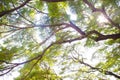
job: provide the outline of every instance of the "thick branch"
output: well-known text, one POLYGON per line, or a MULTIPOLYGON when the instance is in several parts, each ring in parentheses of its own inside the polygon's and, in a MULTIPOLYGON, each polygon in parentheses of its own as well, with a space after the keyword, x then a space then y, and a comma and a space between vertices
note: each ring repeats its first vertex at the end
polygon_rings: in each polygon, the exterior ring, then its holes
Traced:
POLYGON ((78 27, 70 21, 70 27, 71 27, 78 32, 83 36, 85 35, 85 32, 84 32, 78 27))
MULTIPOLYGON (((70 25, 69 26, 71 27, 82 35, 83 37, 84 38, 90 35, 95 34, 99 37, 91 38, 94 39, 96 41, 106 40, 109 39, 114 39, 112 40, 119 39, 120 37, 120 33, 116 34, 104 35, 100 33, 99 32, 94 30, 87 33, 87 34, 74 24, 70 21, 70 25)), ((74 41, 74 39, 72 40, 66 40, 70 42, 73 41, 74 41)), ((77 40, 80 39, 79 37, 77 40)), ((65 40, 64 42, 66 42, 65 40)), ((75 38, 75 40, 76 40, 76 39, 75 38)))
POLYGON ((94 34, 95 34, 99 37, 97 37, 93 40, 98 41, 110 39, 117 40, 115 39, 120 39, 120 33, 107 35, 104 35, 94 30, 92 31, 91 31, 87 33, 89 35, 87 36, 94 34))
MULTIPOLYGON (((91 34, 95 34, 99 37, 92 38, 96 41, 106 40, 109 39, 114 39, 112 40, 119 39, 120 37, 120 33, 115 34, 105 35, 102 34, 97 31, 93 30, 94 31, 88 31, 90 32, 86 33, 83 31, 78 27, 70 21, 70 24, 66 23, 57 24, 51 25, 39 25, 43 27, 47 27, 50 26, 48 27, 53 26, 60 26, 65 25, 66 27, 65 28, 69 27, 68 26, 72 28, 78 32, 79 34, 80 32, 81 37, 80 37, 73 39, 62 41, 62 43, 70 42, 78 40, 80 40, 87 37, 88 36, 93 35, 91 34)), ((10 27, 17 28, 19 31, 21 29, 34 28, 33 26, 29 27, 22 27, 24 28, 15 26, 12 25, 2 24, 0 25, 5 25, 10 27)), ((34 27, 38 27, 40 26, 36 26, 34 27)))
POLYGON ((115 34, 107 35, 100 36, 95 40, 97 41, 109 39, 114 39, 112 40, 120 39, 120 32, 119 34, 115 34))
POLYGON ((1 17, 12 12, 21 8, 27 4, 30 0, 26 0, 24 3, 17 7, 10 10, 0 12, 0 17, 1 17))

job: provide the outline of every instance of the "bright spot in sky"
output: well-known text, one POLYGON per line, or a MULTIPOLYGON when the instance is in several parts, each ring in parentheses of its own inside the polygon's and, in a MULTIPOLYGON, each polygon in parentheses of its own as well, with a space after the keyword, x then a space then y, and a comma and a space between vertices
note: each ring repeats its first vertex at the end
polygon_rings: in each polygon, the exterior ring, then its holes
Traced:
POLYGON ((75 20, 77 19, 77 16, 74 14, 69 14, 71 15, 70 18, 70 19, 75 20))
POLYGON ((100 23, 107 23, 109 21, 104 17, 105 16, 101 14, 101 15, 98 16, 97 21, 100 23))
POLYGON ((33 38, 37 41, 35 42, 41 43, 42 41, 41 37, 40 36, 40 32, 36 29, 33 33, 33 38))
POLYGON ((42 16, 41 15, 37 13, 35 16, 35 20, 38 21, 39 21, 42 16))
POLYGON ((77 15, 76 14, 71 12, 69 6, 66 10, 67 14, 70 16, 70 20, 77 20, 77 15))
POLYGON ((22 27, 26 27, 26 26, 23 22, 22 24, 19 24, 19 27, 24 28, 22 27))

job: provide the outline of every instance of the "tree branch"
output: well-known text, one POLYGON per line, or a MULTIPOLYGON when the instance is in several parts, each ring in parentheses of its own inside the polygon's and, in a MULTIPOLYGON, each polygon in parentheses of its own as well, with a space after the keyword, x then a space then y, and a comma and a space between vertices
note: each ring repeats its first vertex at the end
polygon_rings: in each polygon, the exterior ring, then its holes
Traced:
POLYGON ((70 24, 70 28, 71 27, 78 32, 83 36, 85 35, 85 31, 84 33, 80 28, 70 21, 69 20, 70 24))
POLYGON ((91 9, 93 12, 101 12, 108 21, 115 27, 119 29, 120 29, 120 28, 119 24, 116 23, 111 20, 113 19, 110 19, 110 18, 107 14, 104 8, 104 7, 101 9, 95 8, 95 6, 87 0, 83 0, 83 2, 87 4, 91 9))
POLYGON ((94 34, 96 34, 98 36, 93 39, 96 41, 98 41, 110 39, 117 40, 115 39, 120 39, 120 33, 115 34, 105 35, 102 34, 97 31, 93 30, 94 31, 91 31, 87 33, 88 35, 87 36, 94 34))
MULTIPOLYGON (((114 34, 108 35, 104 35, 94 30, 93 31, 89 31, 88 33, 83 32, 82 30, 71 22, 69 23, 71 24, 65 23, 58 24, 52 25, 45 25, 46 27, 51 26, 58 26, 65 25, 65 27, 59 28, 54 32, 56 32, 63 29, 70 27, 71 27, 81 34, 82 36, 77 38, 66 40, 61 41, 57 41, 53 43, 43 50, 43 52, 37 56, 33 58, 20 63, 11 63, 3 61, 0 62, 4 62, 8 64, 14 65, 16 65, 12 67, 12 69, 19 65, 25 64, 30 62, 34 60, 41 59, 42 59, 42 58, 47 50, 52 46, 56 44, 70 43, 71 42, 79 40, 86 38, 91 35, 94 34, 99 35, 93 40, 97 41, 109 39, 116 39, 120 38, 120 34, 114 34)), ((115 75, 115 74, 108 71, 105 72, 105 73, 111 75, 109 74, 114 75, 115 75)), ((19 27, 8 25, 6 26, 8 26, 16 28, 17 28, 19 27)), ((45 40, 45 41, 50 38, 53 34, 53 33, 45 40)), ((96 69, 97 68, 91 67, 92 69, 96 69)), ((90 66, 86 64, 86 65, 90 67, 90 66)), ((1 76, 3 75, 2 73, 1 76)))
MULTIPOLYGON (((95 34, 99 37, 96 37, 92 38, 93 40, 98 41, 110 39, 114 39, 112 40, 119 39, 120 37, 120 33, 115 34, 105 35, 102 34, 97 31, 93 30, 94 31, 88 31, 90 32, 86 33, 83 31, 78 27, 70 21, 70 25, 69 26, 71 27, 82 35, 82 37, 80 38, 76 38, 75 41, 76 39, 79 40, 82 38, 82 39, 89 36, 93 34, 95 34)), ((70 42, 75 40, 73 39, 69 40, 67 40, 67 42, 70 42)), ((65 42, 66 42, 66 41, 62 41, 65 42)))
POLYGON ((76 60, 77 61, 81 64, 85 64, 84 65, 89 67, 94 70, 101 72, 99 73, 104 73, 106 75, 110 75, 115 77, 119 79, 120 79, 120 75, 118 75, 110 71, 109 71, 99 68, 94 67, 87 63, 85 63, 85 62, 80 60, 73 56, 74 62, 76 60))
POLYGON ((43 12, 36 8, 27 4, 27 6, 35 10, 36 12, 48 15, 48 13, 43 12))
POLYGON ((55 42, 58 44, 69 43, 80 40, 86 38, 84 37, 80 37, 76 38, 67 40, 59 41, 55 42))
POLYGON ((32 1, 30 0, 26 0, 26 1, 21 4, 21 5, 10 10, 8 10, 0 12, 0 17, 1 17, 12 12, 21 8, 26 5, 29 1, 32 1))

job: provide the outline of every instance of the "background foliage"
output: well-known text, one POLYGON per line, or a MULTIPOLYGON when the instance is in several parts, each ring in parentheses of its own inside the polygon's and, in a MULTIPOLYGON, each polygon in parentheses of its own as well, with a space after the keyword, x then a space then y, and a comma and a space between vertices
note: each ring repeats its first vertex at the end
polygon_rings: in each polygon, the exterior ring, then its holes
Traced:
POLYGON ((66 79, 73 80, 84 80, 82 79, 89 80, 87 79, 94 80, 94 79, 101 80, 119 80, 120 78, 120 0, 1 0, 0 3, 0 74, 1 78, 14 72, 15 68, 19 71, 20 75, 13 79, 16 80, 68 80, 66 79))

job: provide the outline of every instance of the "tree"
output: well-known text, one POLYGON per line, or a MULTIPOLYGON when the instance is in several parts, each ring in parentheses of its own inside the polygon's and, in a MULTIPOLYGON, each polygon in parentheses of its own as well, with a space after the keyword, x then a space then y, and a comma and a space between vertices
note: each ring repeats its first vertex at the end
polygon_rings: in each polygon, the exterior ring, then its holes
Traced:
POLYGON ((1 29, 0 35, 1 39, 0 40, 0 69, 0 76, 4 76, 13 72, 17 68, 20 74, 15 80, 55 80, 65 80, 63 79, 78 80, 88 79, 92 80, 94 79, 105 80, 103 79, 111 80, 114 76, 115 80, 120 79, 120 34, 120 1, 118 0, 60 0, 24 0, 20 1, 14 0, 0 0, 0 31, 1 29), (84 57, 92 58, 92 63, 90 63, 89 59, 84 57), (85 56, 86 53, 91 56, 85 56), (94 53, 89 52, 92 50, 94 53), (74 16, 74 19, 70 18, 74 16))

